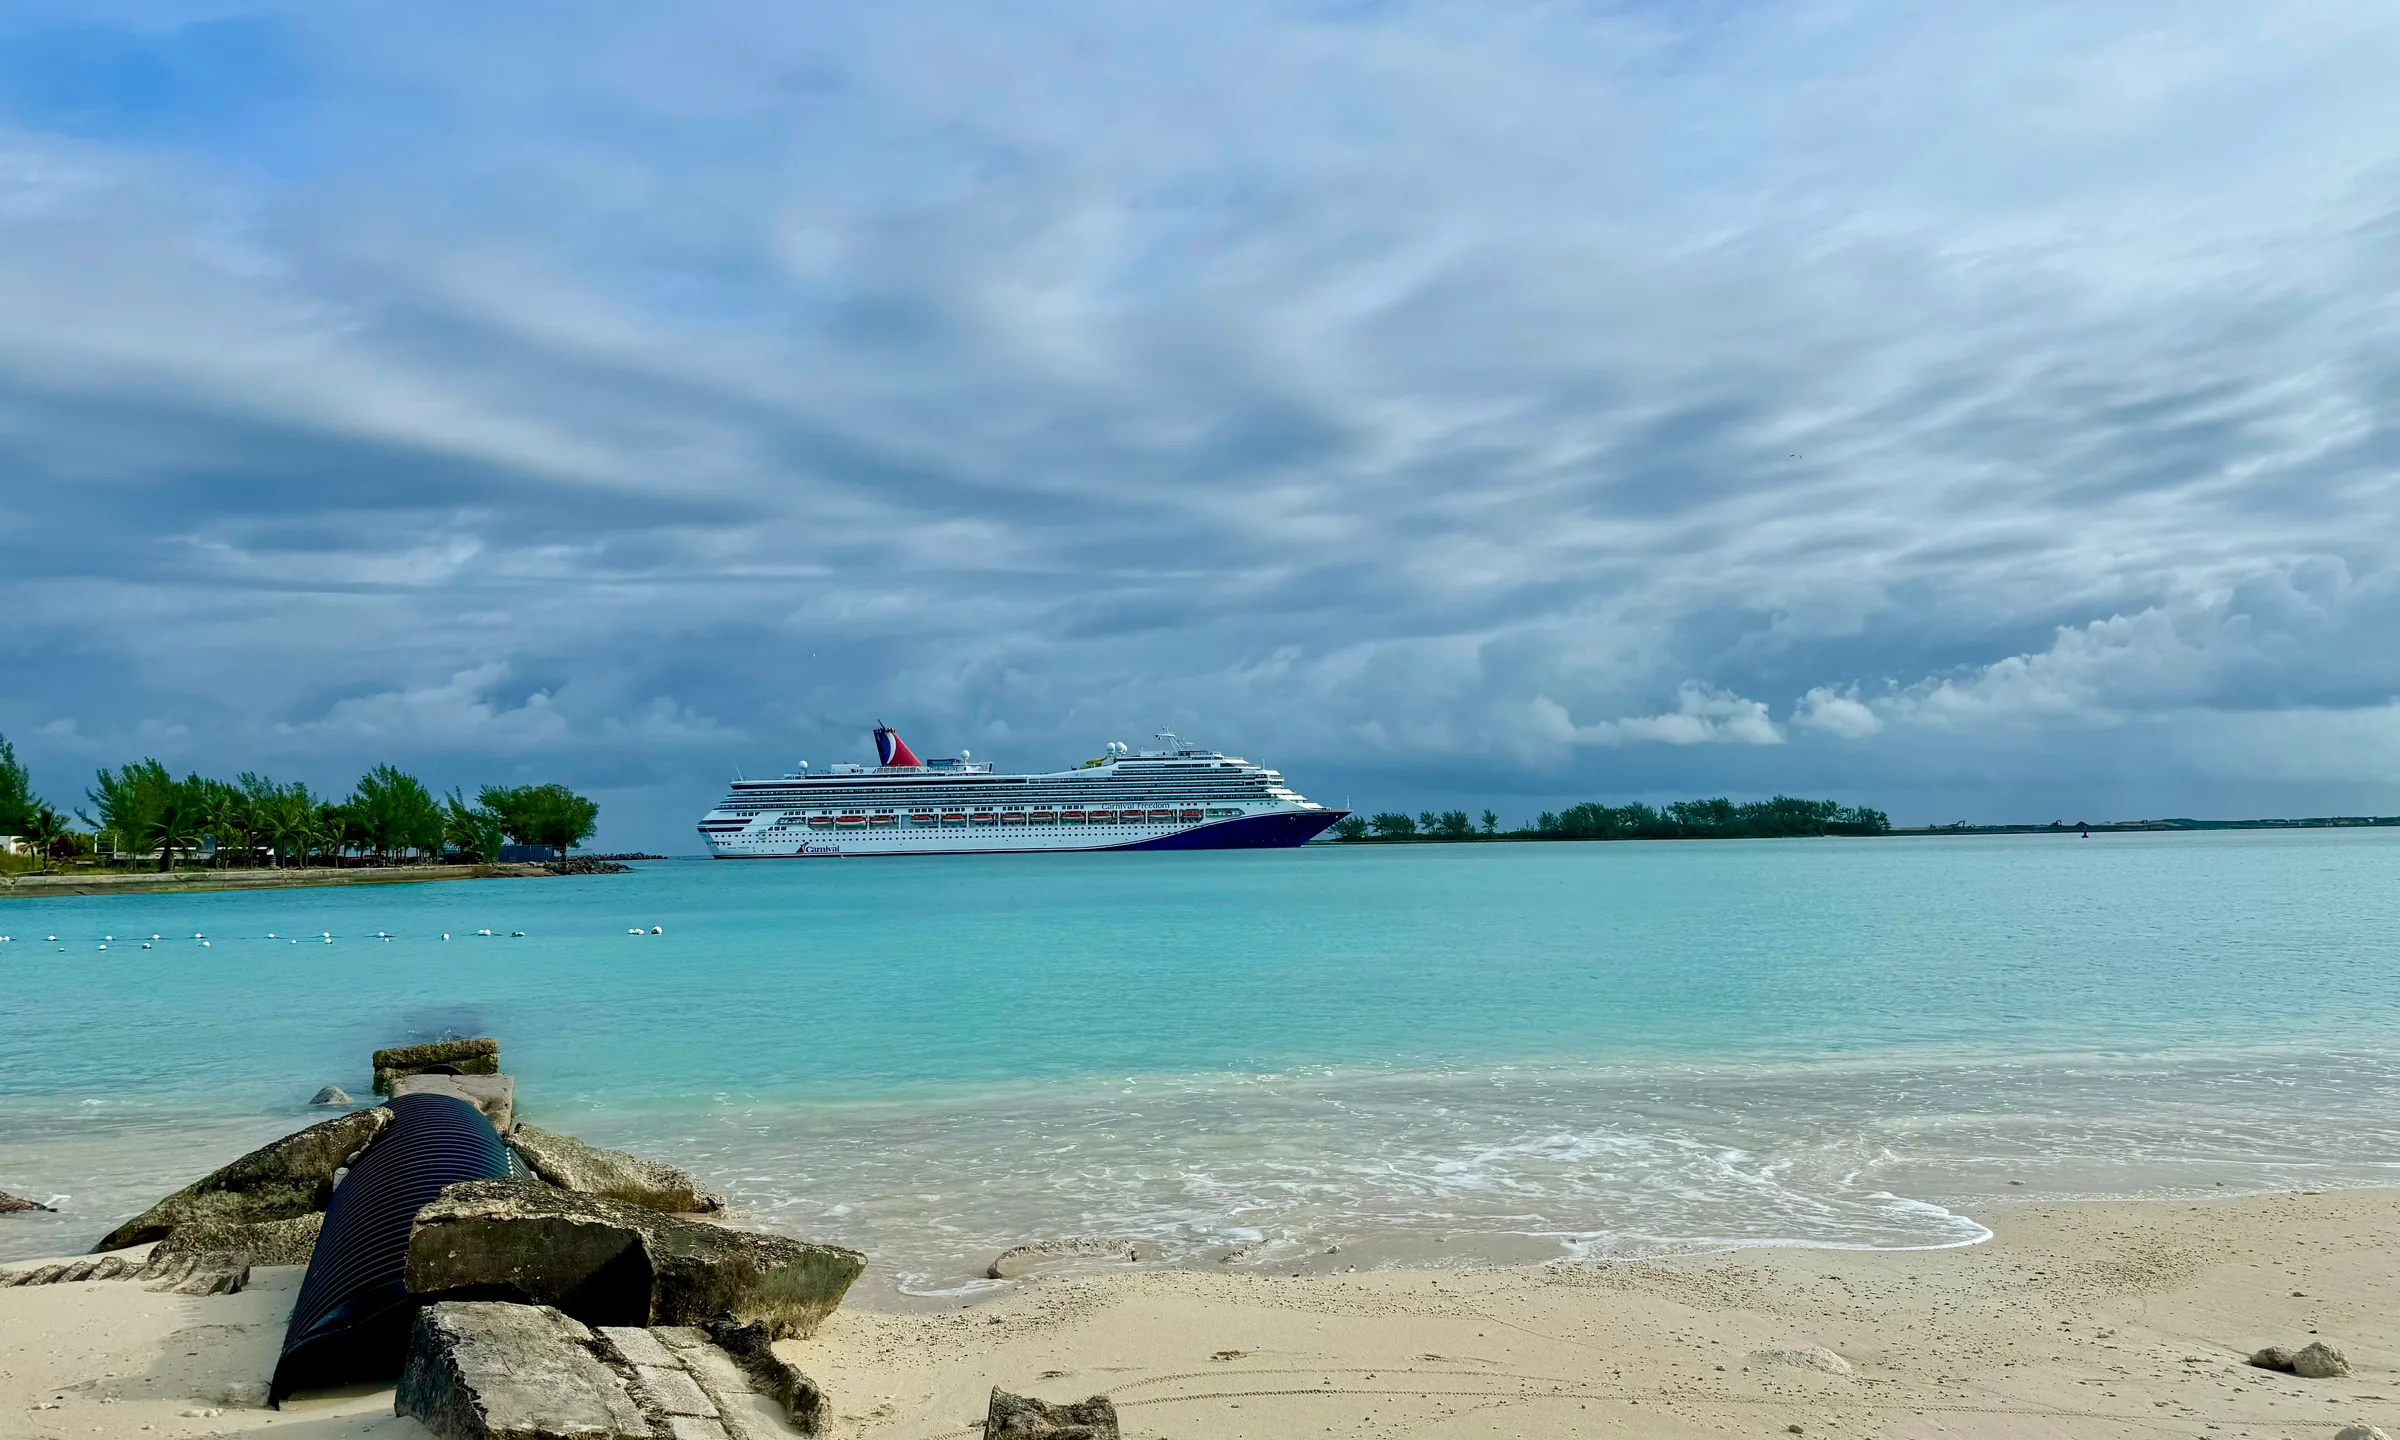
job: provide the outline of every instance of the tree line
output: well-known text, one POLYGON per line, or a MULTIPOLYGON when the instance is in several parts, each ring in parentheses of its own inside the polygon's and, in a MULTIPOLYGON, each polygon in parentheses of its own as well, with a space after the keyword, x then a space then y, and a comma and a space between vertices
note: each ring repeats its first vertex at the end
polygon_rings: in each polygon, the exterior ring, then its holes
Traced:
POLYGON ((1333 827, 1336 838, 1349 841, 1452 841, 1485 838, 1584 840, 1768 838, 1887 834, 1892 826, 1884 812, 1872 808, 1779 795, 1769 800, 1737 804, 1723 797, 1678 802, 1655 808, 1638 802, 1616 807, 1595 803, 1579 804, 1558 812, 1543 811, 1532 825, 1502 833, 1495 812, 1483 810, 1479 824, 1463 811, 1423 812, 1414 817, 1398 811, 1347 817, 1333 827))
POLYGON ((438 798, 419 779, 388 763, 373 767, 342 800, 313 794, 308 786, 246 771, 230 781, 191 773, 179 779, 155 758, 101 770, 73 820, 33 794, 29 776, 5 737, 0 737, 0 834, 16 834, 43 862, 84 856, 154 858, 160 871, 170 870, 179 857, 206 851, 219 866, 231 860, 305 866, 353 859, 387 864, 455 859, 496 862, 505 843, 550 846, 563 855, 592 836, 598 804, 558 784, 482 787, 471 804, 458 788, 438 798))

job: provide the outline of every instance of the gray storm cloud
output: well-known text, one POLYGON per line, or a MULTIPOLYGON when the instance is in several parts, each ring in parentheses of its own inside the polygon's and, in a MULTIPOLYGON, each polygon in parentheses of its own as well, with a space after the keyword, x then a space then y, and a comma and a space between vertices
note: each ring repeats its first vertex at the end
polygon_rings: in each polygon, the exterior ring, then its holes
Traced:
POLYGON ((2386 5, 2280 6, 1292 6, 679 6, 566 15, 260 8, 170 20, 19 9, 0 29, 0 530, 12 562, 0 723, 63 799, 103 760, 278 769, 335 782, 387 757, 457 780, 557 771, 603 793, 624 843, 675 844, 724 772, 856 753, 879 717, 944 750, 1045 767, 1165 723, 1366 803, 1836 789, 1909 818, 2400 806, 2394 519, 2400 506, 2400 21, 2386 5))

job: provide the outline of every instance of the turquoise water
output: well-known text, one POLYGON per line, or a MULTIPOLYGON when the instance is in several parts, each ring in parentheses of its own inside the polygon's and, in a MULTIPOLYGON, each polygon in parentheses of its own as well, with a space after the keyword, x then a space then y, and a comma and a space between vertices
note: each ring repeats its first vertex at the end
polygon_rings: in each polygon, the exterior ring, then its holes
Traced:
POLYGON ((867 1248, 894 1292, 955 1293, 1004 1245, 1082 1233, 1147 1239, 1172 1261, 1283 1265, 1339 1245, 1346 1263, 1613 1253, 1730 1241, 1919 1246, 1972 1242, 1994 1197, 2377 1182, 2400 1164, 2400 834, 2243 832, 2067 838, 1468 846, 744 864, 653 862, 630 876, 0 903, 0 1188, 59 1200, 62 1214, 0 1220, 0 1258, 75 1249, 176 1182, 308 1118, 306 1097, 329 1081, 364 1095, 371 1048, 453 1032, 499 1035, 525 1118, 684 1162, 764 1224, 867 1248))

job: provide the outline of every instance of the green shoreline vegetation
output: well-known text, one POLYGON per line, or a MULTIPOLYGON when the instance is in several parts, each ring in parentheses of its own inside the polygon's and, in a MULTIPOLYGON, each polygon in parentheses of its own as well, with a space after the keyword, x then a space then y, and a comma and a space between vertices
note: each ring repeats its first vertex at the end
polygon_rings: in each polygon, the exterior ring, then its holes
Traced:
POLYGON ((0 834, 16 841, 0 859, 0 873, 50 873, 54 867, 85 873, 148 871, 172 875, 180 864, 202 863, 211 870, 264 864, 276 870, 357 867, 495 865, 507 844, 550 847, 563 860, 596 829, 597 804, 559 784, 482 787, 471 805, 457 788, 439 799, 417 778, 388 763, 374 767, 339 801, 314 795, 303 782, 284 783, 247 771, 230 781, 194 774, 178 779, 154 757, 98 772, 85 810, 64 814, 34 794, 29 773, 6 738, 0 736, 0 834))
POLYGON ((1398 812, 1348 816, 1333 827, 1335 841, 1349 843, 1450 843, 1488 841, 1779 838, 1837 835, 1881 835, 1893 833, 1888 817, 1877 809, 1779 795, 1767 801, 1736 803, 1722 797, 1676 802, 1657 808, 1636 802, 1615 808, 1593 802, 1571 806, 1560 812, 1542 812, 1531 826, 1502 831, 1496 813, 1486 808, 1477 819, 1460 810, 1421 813, 1414 817, 1398 812))

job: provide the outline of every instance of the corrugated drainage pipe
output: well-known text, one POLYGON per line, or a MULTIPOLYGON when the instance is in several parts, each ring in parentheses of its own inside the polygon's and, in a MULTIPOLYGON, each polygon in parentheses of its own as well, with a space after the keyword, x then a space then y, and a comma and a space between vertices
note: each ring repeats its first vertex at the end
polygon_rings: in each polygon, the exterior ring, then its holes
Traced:
POLYGON ((394 1119, 379 1132, 334 1192, 292 1315, 270 1390, 271 1405, 295 1392, 397 1376, 415 1309, 405 1290, 403 1269, 415 1214, 451 1184, 523 1174, 489 1120, 475 1105, 456 1096, 421 1092, 389 1100, 394 1119))

